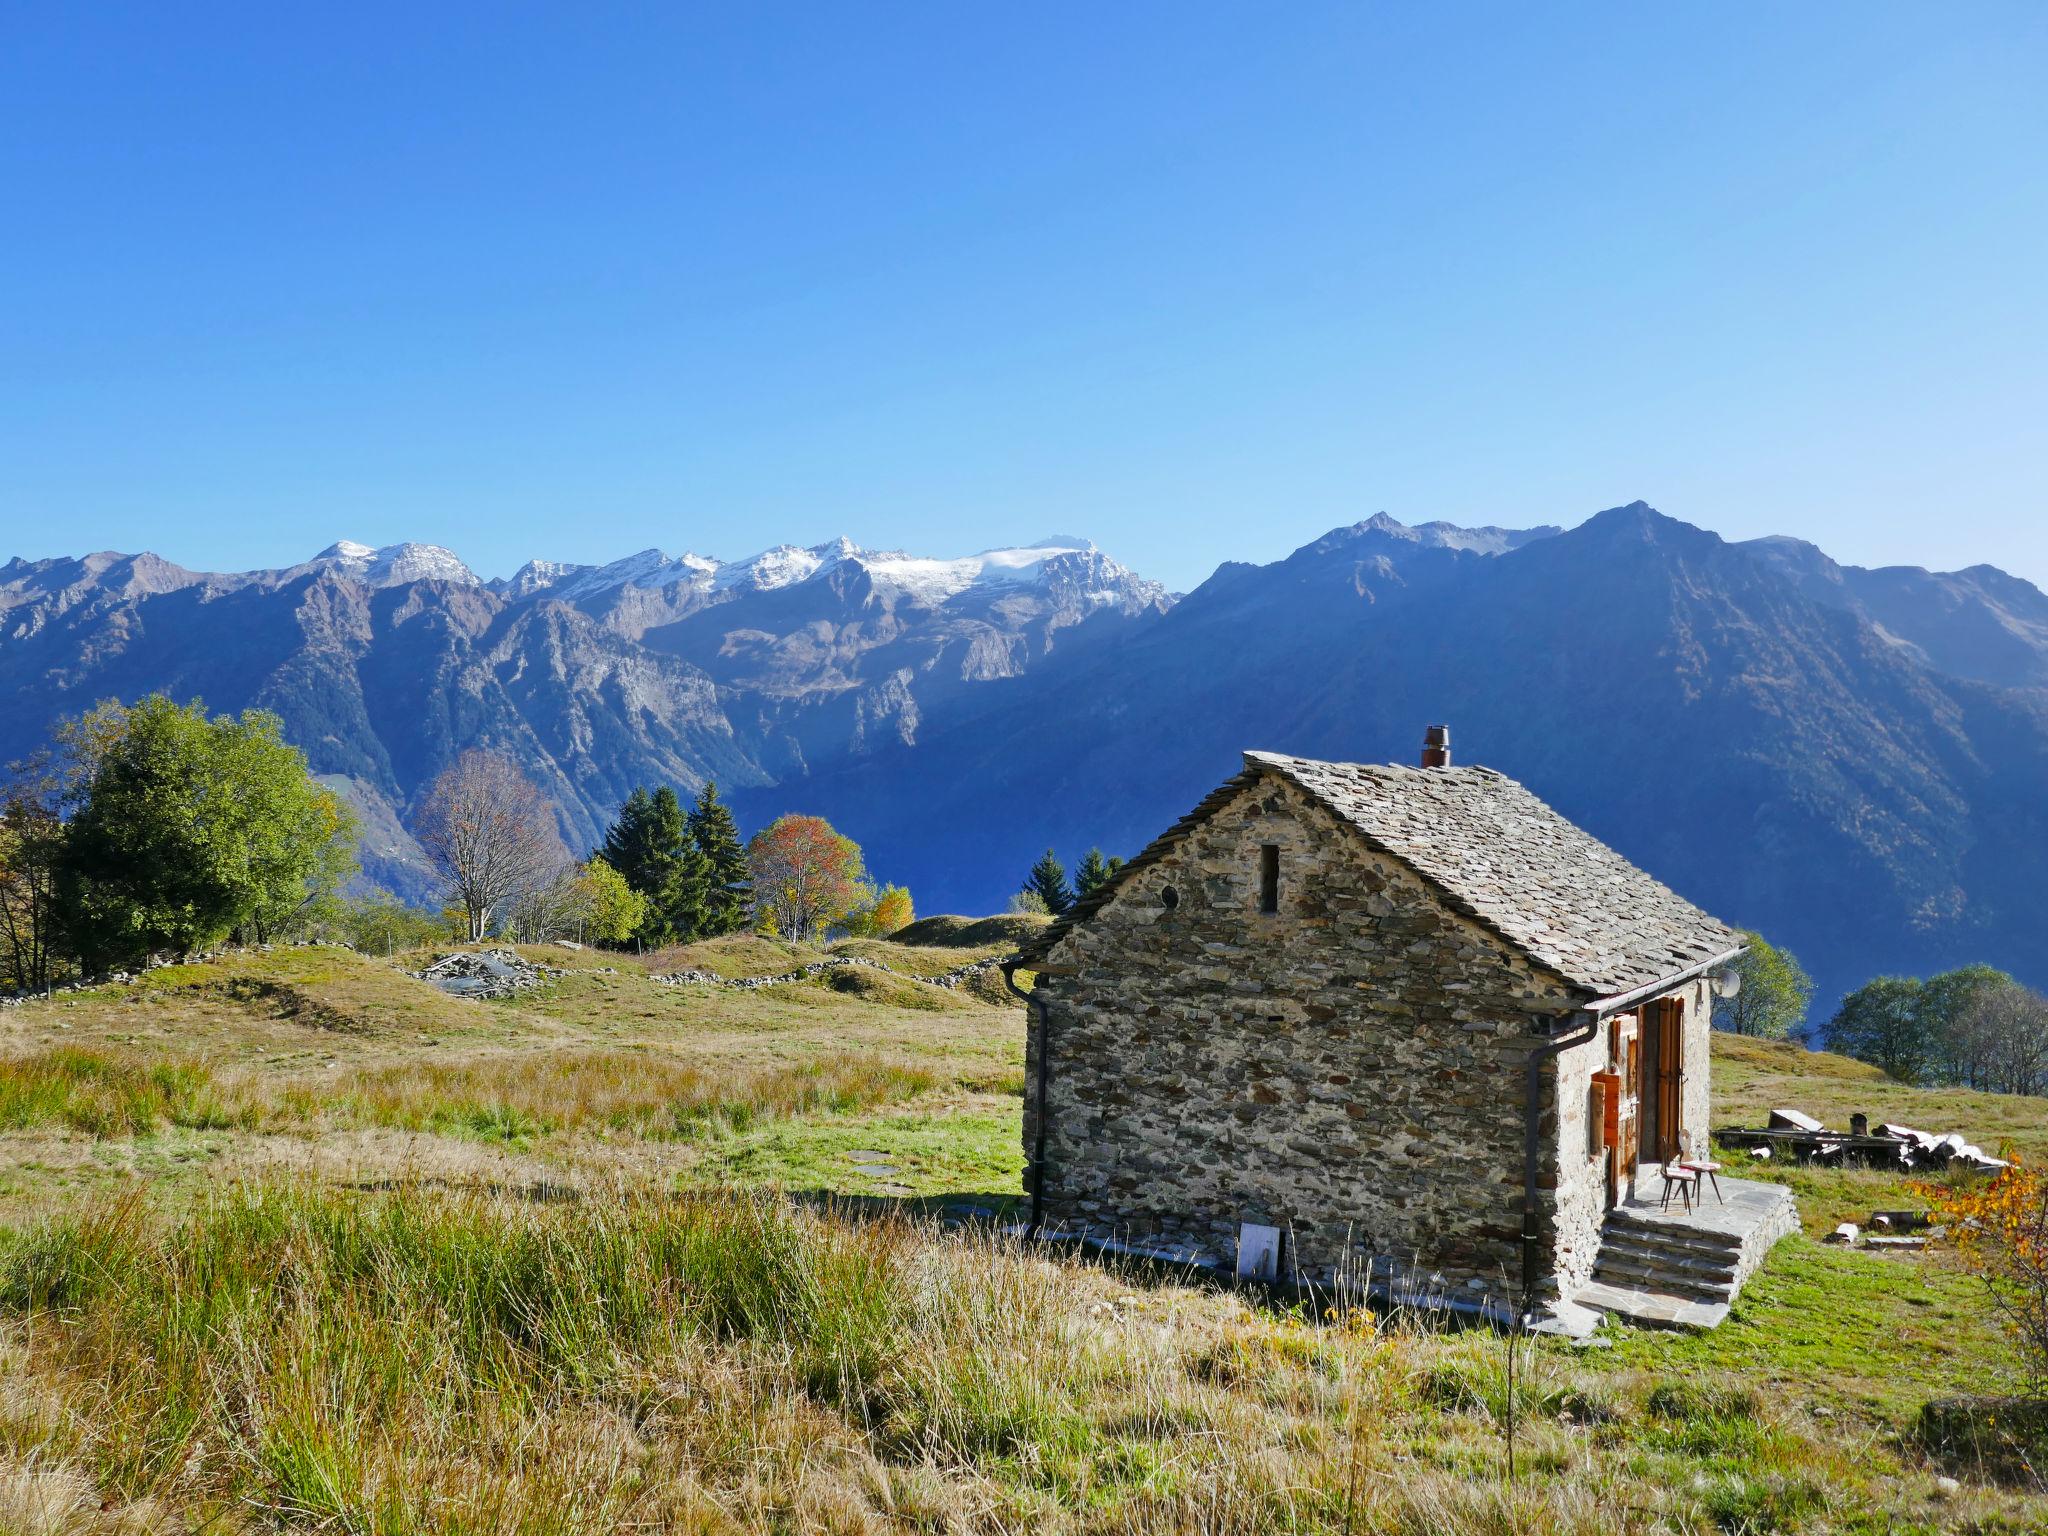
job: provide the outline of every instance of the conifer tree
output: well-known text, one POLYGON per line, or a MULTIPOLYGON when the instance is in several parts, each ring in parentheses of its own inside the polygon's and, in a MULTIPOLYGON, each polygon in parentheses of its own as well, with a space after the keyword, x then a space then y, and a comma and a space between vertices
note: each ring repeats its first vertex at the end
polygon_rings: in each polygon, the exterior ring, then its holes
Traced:
POLYGON ((636 787, 607 833, 598 855, 624 877, 629 887, 646 898, 649 909, 635 937, 652 946, 696 938, 709 906, 708 863, 689 837, 686 818, 674 789, 664 785, 654 791, 636 787))
POLYGON ((1073 879, 1077 898, 1085 898, 1109 880, 1126 862, 1120 857, 1106 858, 1099 847, 1091 847, 1077 868, 1073 879))
POLYGON ((729 807, 719 799, 715 781, 707 780, 687 818, 690 838, 709 864, 705 935, 710 936, 737 931, 746 926, 753 897, 746 850, 729 807))
POLYGON ((715 927, 716 896, 712 864, 694 842, 685 839, 669 864, 657 904, 665 930, 664 942, 685 942, 731 930, 715 927))
POLYGON ((1057 916, 1071 908, 1076 898, 1064 867, 1053 849, 1049 847, 1031 869, 1021 889, 1042 901, 1048 913, 1057 916))

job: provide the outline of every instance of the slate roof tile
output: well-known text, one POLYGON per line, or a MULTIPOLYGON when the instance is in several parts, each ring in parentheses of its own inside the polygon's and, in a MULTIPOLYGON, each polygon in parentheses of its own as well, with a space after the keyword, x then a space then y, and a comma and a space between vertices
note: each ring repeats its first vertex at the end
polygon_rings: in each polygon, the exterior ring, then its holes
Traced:
POLYGON ((1487 767, 1423 768, 1331 762, 1247 751, 1244 772, 1220 786, 1102 887, 1024 947, 1024 958, 1044 958, 1068 930, 1107 903, 1127 878, 1158 859, 1184 835, 1261 774, 1274 773, 1290 781, 1359 831, 1369 843, 1408 865, 1443 894, 1449 904, 1497 934, 1538 965, 1595 996, 1618 995, 1686 972, 1740 947, 1741 937, 1552 809, 1516 781, 1487 767))

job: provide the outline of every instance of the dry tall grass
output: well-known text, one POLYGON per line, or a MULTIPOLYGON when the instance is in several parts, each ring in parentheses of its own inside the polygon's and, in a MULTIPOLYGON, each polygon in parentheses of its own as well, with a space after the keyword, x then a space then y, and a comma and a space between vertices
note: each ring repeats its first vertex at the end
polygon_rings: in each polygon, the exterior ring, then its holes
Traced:
POLYGON ((648 1052, 588 1050, 532 1052, 380 1067, 349 1072, 321 1095, 369 1123, 428 1130, 462 1129, 511 1135, 591 1127, 651 1138, 690 1136, 715 1128, 743 1129, 759 1120, 820 1113, 842 1113, 910 1098, 936 1085, 932 1071, 878 1055, 841 1052, 797 1065, 749 1069, 729 1065, 707 1068, 648 1052))
MULTIPOLYGON (((553 1208, 405 1190, 363 1198, 297 1185, 229 1191, 178 1222, 115 1203, 0 1237, 0 1308, 13 1354, 0 1402, 0 1525, 73 1534, 123 1519, 155 1529, 329 1529, 368 1533, 695 1531, 1545 1532, 1838 1529, 1879 1505, 1928 1507, 1932 1486, 1875 1444, 1854 1444, 1737 1390, 1585 1372, 1554 1352, 1524 1348, 1514 1395, 1524 1426, 1519 1480, 1502 1480, 1498 1426, 1508 1390, 1499 1340, 1383 1331, 1361 1316, 1314 1324, 1188 1288, 1134 1289, 1101 1270, 896 1221, 852 1223, 762 1198, 603 1198, 553 1208)), ((1995 1519, 1993 1495, 1968 1495, 1955 1514, 1995 1519)))
POLYGON ((797 1115, 848 1112, 912 1098, 939 1081, 931 1070, 877 1054, 837 1053, 799 1064, 763 1068, 701 1067, 656 1053, 613 1050, 541 1050, 351 1069, 310 1082, 267 1083, 248 1073, 216 1074, 192 1062, 168 1063, 121 1051, 58 1047, 0 1060, 0 1131, 52 1124, 99 1137, 144 1135, 171 1126, 193 1129, 287 1128, 320 1121, 460 1133, 508 1140, 562 1130, 590 1129, 655 1139, 686 1137, 797 1115))

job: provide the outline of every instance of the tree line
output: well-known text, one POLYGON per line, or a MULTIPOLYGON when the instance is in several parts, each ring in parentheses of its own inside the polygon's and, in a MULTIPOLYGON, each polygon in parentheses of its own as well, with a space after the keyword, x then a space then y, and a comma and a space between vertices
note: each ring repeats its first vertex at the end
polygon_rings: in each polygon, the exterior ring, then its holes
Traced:
POLYGON ((688 807, 672 785, 633 788, 596 849, 579 864, 569 864, 554 829, 553 808, 510 759, 479 750, 467 751, 434 782, 415 825, 419 841, 440 870, 472 941, 498 931, 528 941, 573 937, 589 942, 653 949, 754 929, 805 942, 833 933, 890 933, 914 920, 910 893, 900 886, 878 886, 868 877, 860 848, 820 818, 785 814, 745 842, 714 781, 707 781, 688 807))
POLYGON ((1986 963, 1967 965, 1927 977, 1879 976, 1850 993, 1828 1019, 1813 1026, 1805 1019, 1814 985, 1791 952, 1750 931, 1747 953, 1734 965, 1740 984, 1733 996, 1715 1001, 1715 1027, 1756 1036, 1800 1039, 1878 1066, 1898 1081, 2028 1095, 2048 1095, 2048 998, 1986 963))
POLYGON ((1872 1063, 1899 1081, 1962 1087, 2013 1094, 2048 1095, 2048 999, 1995 967, 1976 963, 1925 978, 1881 975, 1849 994, 1823 1029, 1827 1047, 1872 1063))
POLYGON ((450 936, 658 947, 752 928, 798 939, 892 932, 914 920, 909 891, 870 880, 859 847, 817 817, 782 816, 745 843, 715 784, 707 782, 687 806, 672 786, 635 788, 589 857, 576 861, 561 840, 554 806, 510 758, 484 750, 464 751, 421 796, 410 826, 442 882, 443 910, 415 909, 385 891, 347 892, 357 873, 357 823, 346 802, 318 781, 269 711, 210 716, 200 700, 180 704, 159 693, 130 706, 110 701, 56 727, 51 747, 12 767, 0 794, 0 985, 19 993, 132 968, 158 956, 181 958, 222 944, 316 937, 386 954, 450 936))

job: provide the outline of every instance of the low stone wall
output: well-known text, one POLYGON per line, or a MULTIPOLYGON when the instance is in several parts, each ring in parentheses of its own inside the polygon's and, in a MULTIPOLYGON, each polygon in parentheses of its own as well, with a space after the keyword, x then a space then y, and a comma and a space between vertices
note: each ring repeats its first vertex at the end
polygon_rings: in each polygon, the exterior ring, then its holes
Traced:
POLYGON ((1762 1265, 1770 1250, 1781 1239, 1802 1229, 1796 1200, 1791 1191, 1786 1188, 1782 1200, 1765 1220, 1744 1234, 1739 1250, 1734 1279, 1730 1291, 1731 1298, 1738 1293, 1743 1285, 1762 1265))
POLYGON ((832 970, 851 967, 869 968, 890 975, 947 989, 956 989, 971 979, 998 969, 1002 962, 998 960, 976 961, 936 976, 926 976, 898 970, 871 959, 855 956, 834 956, 788 972, 759 977, 727 978, 709 971, 692 969, 654 975, 651 979, 661 985, 708 985, 750 990, 800 982, 832 970))

